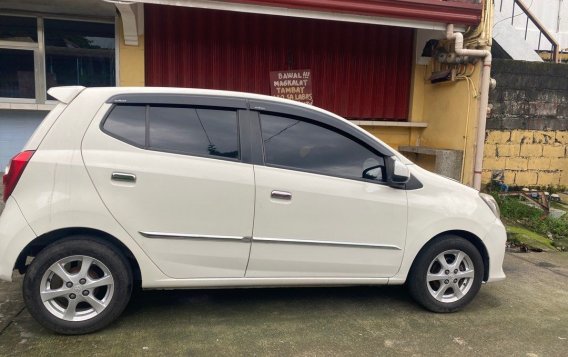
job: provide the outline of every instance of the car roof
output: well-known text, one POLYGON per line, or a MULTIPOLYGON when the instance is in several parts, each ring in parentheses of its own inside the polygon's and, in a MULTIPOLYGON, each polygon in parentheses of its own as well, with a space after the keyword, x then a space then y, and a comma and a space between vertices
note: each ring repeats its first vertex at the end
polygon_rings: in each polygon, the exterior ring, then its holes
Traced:
POLYGON ((221 97, 264 101, 292 105, 312 110, 343 120, 345 119, 336 114, 315 106, 287 99, 271 96, 246 92, 219 90, 192 88, 166 87, 93 87, 85 89, 89 91, 105 91, 110 96, 121 94, 174 94, 197 95, 221 97))
POLYGON ((75 95, 82 94, 87 94, 90 92, 96 92, 104 97, 110 98, 121 95, 151 94, 164 95, 181 95, 208 96, 220 98, 235 99, 239 99, 292 106, 325 115, 343 123, 367 138, 379 143, 382 148, 390 155, 395 155, 406 164, 410 164, 411 162, 391 147, 367 131, 338 115, 318 107, 287 99, 265 95, 252 93, 232 91, 192 88, 164 87, 93 87, 87 88, 76 86, 71 89, 71 87, 55 87, 50 89, 50 93, 68 90, 73 90, 77 92, 75 95))

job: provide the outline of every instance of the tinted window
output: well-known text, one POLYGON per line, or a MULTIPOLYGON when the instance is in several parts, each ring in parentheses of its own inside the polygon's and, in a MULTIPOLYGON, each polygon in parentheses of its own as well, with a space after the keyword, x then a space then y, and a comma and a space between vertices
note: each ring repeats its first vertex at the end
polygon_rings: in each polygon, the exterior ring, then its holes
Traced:
POLYGON ((0 49, 0 97, 21 98, 35 98, 34 60, 34 52, 29 50, 0 49))
POLYGON ((115 107, 109 115, 104 123, 103 127, 107 132, 124 140, 140 146, 145 146, 145 118, 146 106, 131 106, 121 105, 115 107))
POLYGON ((270 115, 261 115, 262 134, 265 148, 265 161, 269 164, 329 175, 349 178, 383 180, 384 176, 384 159, 357 142, 334 131, 305 121, 270 115))
POLYGON ((37 42, 37 21, 35 17, 26 17, 4 16, 0 16, 0 40, 24 42, 32 43, 37 42))
POLYGON ((50 19, 44 19, 45 33, 45 52, 46 80, 47 88, 64 85, 103 86, 115 86, 115 47, 114 24, 50 19))
POLYGON ((49 19, 44 19, 45 35, 45 41, 46 47, 55 47, 79 49, 78 48, 99 50, 102 49, 109 49, 114 50, 115 46, 114 33, 114 24, 106 23, 49 19))
POLYGON ((182 107, 150 107, 149 114, 149 146, 154 149, 185 153, 203 156, 213 156, 235 158, 239 157, 237 116, 236 111, 201 109, 182 107))

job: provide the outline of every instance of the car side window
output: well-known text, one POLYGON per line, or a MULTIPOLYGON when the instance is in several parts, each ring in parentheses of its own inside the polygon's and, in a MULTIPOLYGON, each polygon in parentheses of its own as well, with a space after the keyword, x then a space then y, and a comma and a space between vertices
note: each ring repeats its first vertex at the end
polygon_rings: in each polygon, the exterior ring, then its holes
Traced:
POLYGON ((235 159, 240 158, 239 147, 238 120, 236 110, 231 110, 185 107, 177 106, 115 105, 103 123, 103 130, 109 134, 125 142, 148 149, 200 156, 208 156, 235 159))
POLYGON ((230 158, 239 158, 238 120, 236 111, 185 107, 155 106, 149 106, 149 148, 153 149, 204 156, 212 156, 230 158))
POLYGON ((369 149, 360 143, 329 128, 298 119, 275 115, 261 114, 260 117, 266 164, 293 169, 346 178, 385 181, 385 162, 383 157, 369 149))
POLYGON ((146 110, 146 106, 123 105, 114 107, 107 117, 103 125, 103 129, 110 134, 124 141, 140 146, 145 146, 146 119, 145 121, 146 110))

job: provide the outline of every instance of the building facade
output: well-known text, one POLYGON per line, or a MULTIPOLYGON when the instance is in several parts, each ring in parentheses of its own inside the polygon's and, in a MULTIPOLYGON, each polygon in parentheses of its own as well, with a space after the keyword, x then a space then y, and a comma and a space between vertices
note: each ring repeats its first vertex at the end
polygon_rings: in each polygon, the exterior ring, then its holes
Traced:
POLYGON ((31 133, 54 103, 45 92, 49 87, 63 85, 106 86, 163 86, 192 87, 242 91, 283 96, 312 103, 347 118, 406 154, 423 166, 472 185, 480 115, 479 109, 483 102, 482 73, 483 59, 452 57, 453 41, 447 40, 447 25, 452 24, 455 31, 465 33, 465 46, 482 52, 491 46, 489 1, 385 0, 320 1, 310 0, 237 0, 232 1, 188 0, 105 1, 99 0, 32 0, 24 2, 0 0, 0 158, 0 164, 5 165, 11 156, 20 150, 31 133), (306 75, 310 85, 288 86, 297 75, 306 75), (446 49, 447 55, 441 61, 439 48, 446 49))

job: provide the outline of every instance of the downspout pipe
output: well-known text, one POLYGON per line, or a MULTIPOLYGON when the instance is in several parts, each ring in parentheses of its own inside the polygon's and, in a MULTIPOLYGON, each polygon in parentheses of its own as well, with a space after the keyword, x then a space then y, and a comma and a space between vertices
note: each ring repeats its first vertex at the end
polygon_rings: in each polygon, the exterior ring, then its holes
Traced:
POLYGON ((480 99, 477 124, 476 144, 475 153, 473 173, 473 187, 479 191, 481 187, 481 179, 484 150, 485 136, 488 102, 490 83, 490 75, 492 59, 491 53, 488 49, 483 50, 479 49, 463 49, 463 34, 459 32, 454 32, 454 24, 448 24, 446 30, 446 38, 449 40, 454 40, 454 50, 457 55, 462 56, 469 56, 483 58, 483 67, 481 75, 480 94, 480 99))

